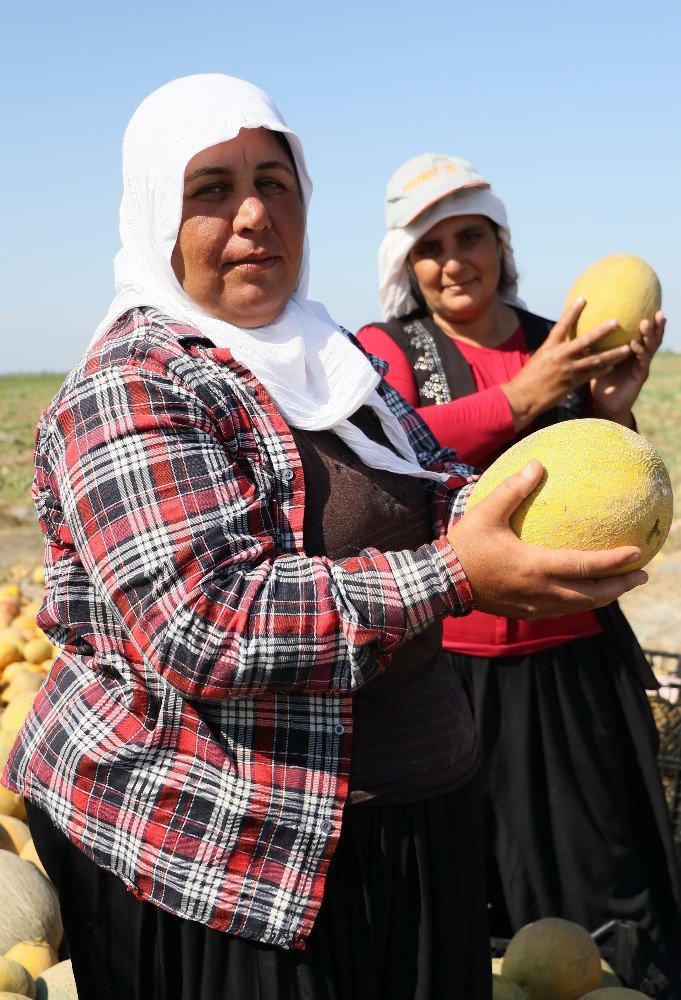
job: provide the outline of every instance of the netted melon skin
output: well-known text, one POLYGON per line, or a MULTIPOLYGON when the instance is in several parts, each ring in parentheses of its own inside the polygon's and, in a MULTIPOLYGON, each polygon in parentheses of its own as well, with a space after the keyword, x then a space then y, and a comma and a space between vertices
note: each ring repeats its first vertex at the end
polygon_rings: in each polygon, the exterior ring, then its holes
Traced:
POLYGON ((640 258, 626 254, 613 254, 596 261, 579 276, 566 297, 565 306, 572 304, 578 297, 585 297, 586 304, 576 323, 576 336, 580 335, 611 319, 617 319, 618 326, 598 341, 593 348, 598 351, 608 350, 641 339, 640 324, 645 318, 652 324, 656 313, 661 307, 662 296, 660 282, 653 268, 640 258))
POLYGON ((624 545, 634 545, 641 549, 640 559, 617 572, 622 573, 645 566, 661 548, 668 535, 673 515, 673 497, 669 475, 659 455, 646 439, 632 430, 607 420, 586 418, 559 423, 539 430, 519 441, 495 461, 481 477, 470 496, 467 509, 474 507, 505 479, 517 472, 532 459, 538 459, 545 469, 537 488, 518 506, 511 519, 511 527, 524 543, 556 549, 605 550, 624 545))

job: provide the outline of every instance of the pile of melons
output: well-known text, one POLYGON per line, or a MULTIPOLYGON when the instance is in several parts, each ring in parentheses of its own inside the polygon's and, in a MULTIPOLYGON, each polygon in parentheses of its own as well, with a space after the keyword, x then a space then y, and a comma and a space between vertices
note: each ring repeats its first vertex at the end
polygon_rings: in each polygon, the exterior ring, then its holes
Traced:
POLYGON ((636 990, 625 988, 610 966, 601 957, 598 947, 587 931, 578 924, 558 918, 543 918, 521 928, 508 943, 504 958, 492 958, 493 984, 493 1000, 626 1000, 645 999, 645 995, 636 990))
MULTIPOLYGON (((33 844, 27 824, 23 798, 0 785, 0 998, 32 998, 36 1000, 78 1000, 70 960, 59 961, 59 950, 63 943, 63 930, 57 894, 43 869, 33 844)), ((36 624, 35 619, 40 603, 24 597, 20 585, 12 583, 0 586, 0 772, 3 768, 25 717, 58 651, 36 624)), ((36 567, 30 580, 40 586, 42 569, 36 567)))

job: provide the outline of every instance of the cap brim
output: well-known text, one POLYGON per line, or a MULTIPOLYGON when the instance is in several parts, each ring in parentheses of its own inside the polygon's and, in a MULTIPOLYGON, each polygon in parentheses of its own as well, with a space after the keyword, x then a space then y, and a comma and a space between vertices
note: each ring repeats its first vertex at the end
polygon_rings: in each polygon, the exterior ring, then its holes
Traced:
POLYGON ((461 184, 449 187, 443 190, 433 197, 430 201, 409 217, 398 223, 399 226, 403 228, 410 224, 417 218, 438 202, 449 195, 457 192, 473 188, 490 189, 491 185, 483 181, 473 181, 466 184, 461 184))

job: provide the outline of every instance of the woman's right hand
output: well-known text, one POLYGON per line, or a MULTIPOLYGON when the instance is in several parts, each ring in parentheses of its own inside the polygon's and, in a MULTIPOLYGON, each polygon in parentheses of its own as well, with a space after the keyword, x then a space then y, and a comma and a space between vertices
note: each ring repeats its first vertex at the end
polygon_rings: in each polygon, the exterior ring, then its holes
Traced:
POLYGON ((513 414, 515 431, 521 430, 579 386, 612 371, 613 367, 631 357, 632 353, 630 346, 626 345, 598 353, 591 353, 592 347, 606 334, 616 327, 617 322, 613 319, 578 337, 574 336, 576 323, 586 303, 582 297, 570 305, 552 329, 544 342, 531 357, 525 366, 507 383, 501 386, 507 398, 513 414))
POLYGON ((510 526, 510 517, 519 504, 538 484, 543 470, 540 462, 533 460, 523 469, 499 485, 489 496, 463 515, 448 533, 447 539, 455 551, 471 586, 475 610, 513 618, 532 619, 550 618, 593 609, 608 604, 636 586, 646 582, 647 574, 641 569, 613 577, 604 577, 605 573, 627 566, 639 557, 640 551, 631 545, 604 551, 556 550, 522 543, 510 526))

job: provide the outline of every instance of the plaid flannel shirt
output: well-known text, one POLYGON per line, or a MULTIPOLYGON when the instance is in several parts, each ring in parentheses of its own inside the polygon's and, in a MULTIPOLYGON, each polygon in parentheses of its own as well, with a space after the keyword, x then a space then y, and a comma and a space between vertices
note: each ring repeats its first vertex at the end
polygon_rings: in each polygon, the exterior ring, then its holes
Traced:
POLYGON ((341 561, 306 557, 303 548, 304 484, 301 463, 290 431, 263 386, 226 351, 215 348, 196 331, 148 309, 131 311, 74 369, 38 425, 34 497, 46 540, 46 593, 38 622, 62 649, 22 728, 2 780, 45 810, 64 833, 98 865, 115 873, 136 895, 178 915, 234 934, 286 947, 303 947, 321 903, 326 872, 340 833, 351 751, 352 692, 388 666, 394 651, 436 619, 470 610, 470 588, 444 533, 465 502, 468 467, 456 464, 455 453, 440 449, 420 417, 383 381, 380 391, 405 428, 422 465, 452 471, 448 488, 433 485, 434 542, 413 551, 382 553, 370 548, 341 561))

